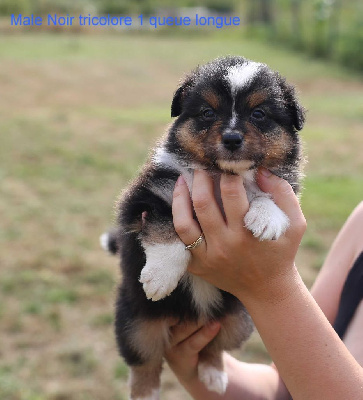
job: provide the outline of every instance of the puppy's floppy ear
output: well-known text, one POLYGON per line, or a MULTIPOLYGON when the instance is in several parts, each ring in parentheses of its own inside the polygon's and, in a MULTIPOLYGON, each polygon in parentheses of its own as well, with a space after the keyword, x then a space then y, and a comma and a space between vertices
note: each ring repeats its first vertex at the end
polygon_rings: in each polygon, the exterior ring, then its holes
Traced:
POLYGON ((284 98, 286 106, 292 119, 294 128, 298 131, 302 129, 304 125, 305 121, 305 117, 306 111, 304 107, 299 103, 294 86, 287 83, 285 79, 280 77, 280 84, 283 91, 284 98))
POLYGON ((171 106, 171 117, 176 117, 180 115, 182 111, 183 103, 192 86, 193 88, 195 75, 194 76, 194 73, 189 75, 183 80, 178 88, 175 92, 173 98, 171 106))

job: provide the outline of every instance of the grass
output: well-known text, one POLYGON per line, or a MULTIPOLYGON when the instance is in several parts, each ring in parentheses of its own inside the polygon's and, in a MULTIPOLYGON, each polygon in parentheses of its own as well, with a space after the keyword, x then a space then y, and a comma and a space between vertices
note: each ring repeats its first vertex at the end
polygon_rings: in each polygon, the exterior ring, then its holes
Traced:
MULTIPOLYGON (((0 79, 2 90, 0 101, 0 209, 2 228, 0 232, 0 398, 12 400, 41 400, 126 399, 127 372, 116 351, 113 332, 113 304, 116 283, 119 279, 117 260, 104 254, 98 244, 98 235, 112 224, 114 217, 113 204, 121 189, 137 172, 152 146, 170 121, 170 101, 180 77, 196 65, 217 56, 237 53, 269 64, 286 76, 298 86, 303 102, 308 109, 308 121, 302 134, 308 157, 302 204, 309 226, 299 256, 299 267, 308 285, 312 282, 333 237, 354 206, 363 198, 362 172, 363 87, 362 78, 340 68, 276 47, 222 32, 204 37, 173 37, 149 35, 72 36, 60 35, 19 35, 0 38, 0 79)), ((239 356, 249 360, 269 360, 257 336, 239 356)), ((186 395, 169 372, 164 378, 165 398, 184 399, 186 395)))

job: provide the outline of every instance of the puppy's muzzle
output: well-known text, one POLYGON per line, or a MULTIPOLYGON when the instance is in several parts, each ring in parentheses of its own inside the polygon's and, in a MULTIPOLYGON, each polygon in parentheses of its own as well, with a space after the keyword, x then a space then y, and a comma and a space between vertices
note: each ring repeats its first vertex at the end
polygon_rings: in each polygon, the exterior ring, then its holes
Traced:
POLYGON ((237 150, 242 146, 243 138, 243 137, 240 132, 233 130, 225 133, 222 137, 222 142, 224 146, 227 150, 233 151, 237 150))

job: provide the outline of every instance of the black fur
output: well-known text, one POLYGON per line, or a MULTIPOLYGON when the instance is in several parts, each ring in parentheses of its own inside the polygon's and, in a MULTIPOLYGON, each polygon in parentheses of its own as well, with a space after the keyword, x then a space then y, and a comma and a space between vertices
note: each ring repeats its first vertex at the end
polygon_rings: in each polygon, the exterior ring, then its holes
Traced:
MULTIPOLYGON (((132 347, 128 346, 130 340, 128 327, 136 320, 175 318, 181 321, 197 321, 200 316, 193 305, 191 294, 188 288, 181 284, 168 296, 156 302, 147 299, 143 290, 142 285, 139 281, 140 273, 146 262, 144 250, 140 243, 148 225, 169 225, 173 231, 171 206, 151 192, 148 187, 153 186, 157 182, 171 181, 173 187, 179 175, 172 171, 161 168, 149 167, 125 197, 121 205, 121 210, 119 218, 120 226, 118 242, 120 250, 123 282, 119 288, 116 309, 116 319, 115 323, 116 335, 121 354, 129 365, 138 365, 149 361, 142 358, 132 347), (145 210, 147 214, 144 222, 145 226, 138 232, 133 231, 135 224, 142 220, 142 214, 145 210)), ((210 311, 209 318, 218 320, 225 314, 240 311, 242 305, 236 298, 227 292, 221 291, 223 298, 223 306, 210 311)))

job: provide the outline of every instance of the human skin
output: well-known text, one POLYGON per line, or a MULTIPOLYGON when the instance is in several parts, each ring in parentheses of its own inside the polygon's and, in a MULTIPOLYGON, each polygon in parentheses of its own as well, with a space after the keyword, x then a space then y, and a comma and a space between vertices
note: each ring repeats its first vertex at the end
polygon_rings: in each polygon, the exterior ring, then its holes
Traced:
POLYGON ((283 381, 294 399, 357 399, 363 397, 363 378, 362 369, 333 330, 328 320, 304 284, 294 264, 295 256, 306 227, 306 223, 295 195, 287 182, 270 174, 267 170, 260 170, 257 176, 257 181, 261 189, 270 193, 276 203, 290 218, 290 227, 282 237, 273 241, 258 241, 243 225, 243 219, 249 206, 241 178, 237 176, 223 175, 220 186, 225 218, 221 213, 213 194, 213 182, 204 171, 196 171, 194 179, 192 201, 199 224, 193 219, 190 197, 185 181, 179 179, 174 192, 173 211, 175 229, 184 243, 192 243, 203 232, 206 240, 193 251, 189 271, 239 298, 246 306, 277 368, 241 363, 229 356, 225 355, 225 364, 230 383, 226 393, 223 397, 209 393, 198 381, 196 368, 199 348, 218 333, 219 323, 202 327, 175 327, 172 350, 166 355, 169 364, 188 391, 197 399, 223 399, 245 398, 284 399, 288 397, 283 381), (198 333, 187 340, 183 340, 199 329, 198 333), (183 354, 177 351, 183 348, 183 354))

